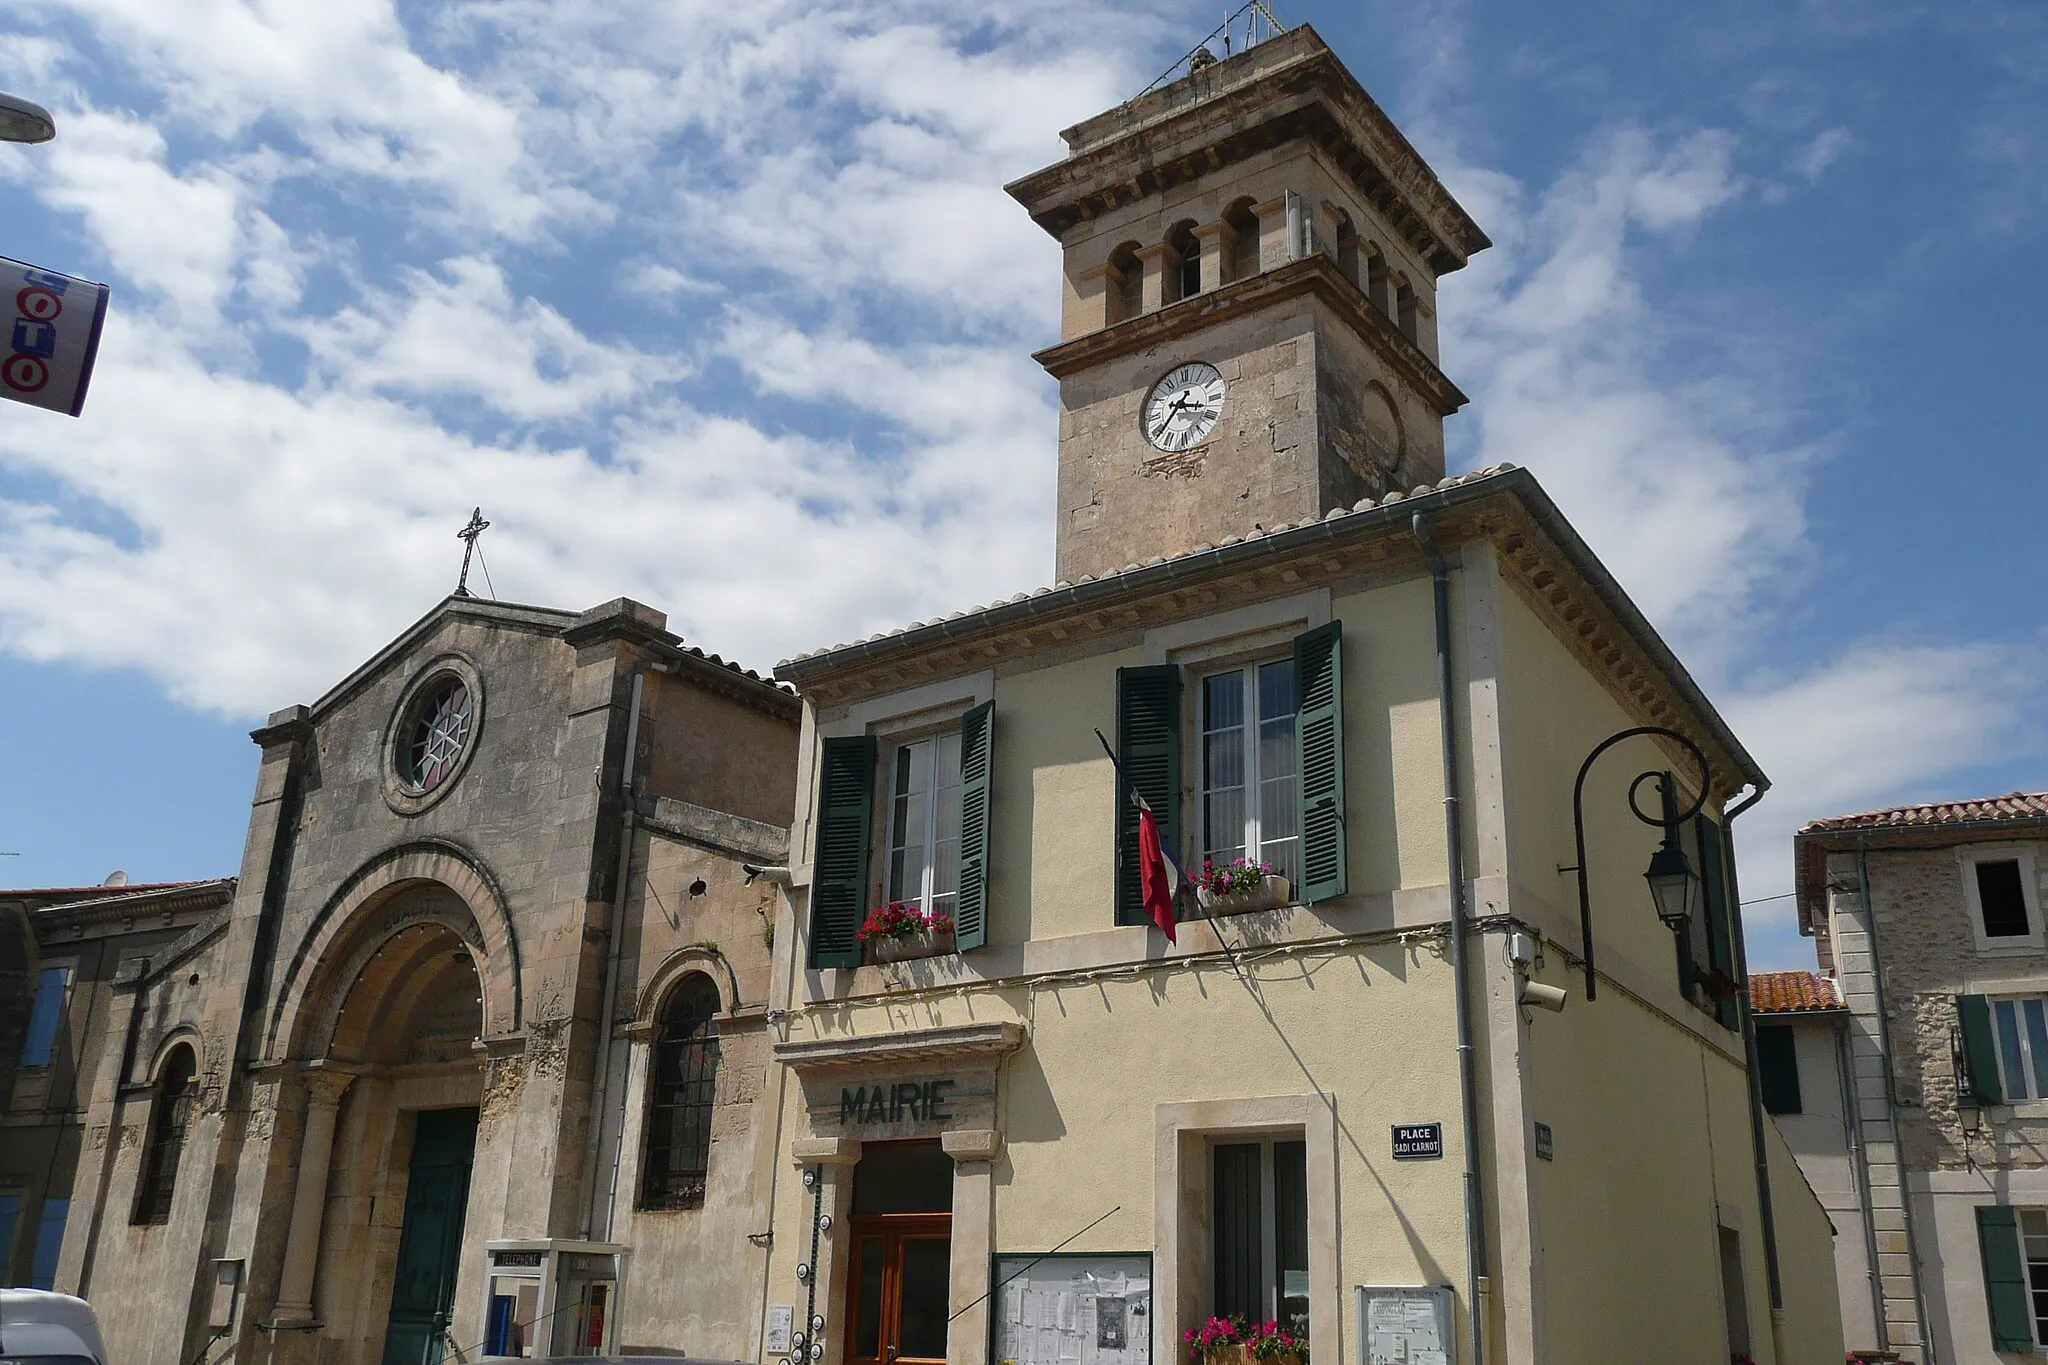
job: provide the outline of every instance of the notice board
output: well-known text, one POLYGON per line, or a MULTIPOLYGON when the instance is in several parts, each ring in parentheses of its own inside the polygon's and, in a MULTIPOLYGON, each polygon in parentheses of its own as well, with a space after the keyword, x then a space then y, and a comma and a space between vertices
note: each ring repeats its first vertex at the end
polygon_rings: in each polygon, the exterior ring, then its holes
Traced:
POLYGON ((998 1255, 992 1258, 992 1356, 998 1365, 1150 1365, 1152 1329, 1152 1259, 1150 1253, 1061 1253, 1050 1255, 998 1255))
POLYGON ((1447 1286, 1356 1286, 1357 1333, 1361 1348, 1360 1365, 1455 1365, 1455 1334, 1452 1319, 1452 1290, 1447 1286))

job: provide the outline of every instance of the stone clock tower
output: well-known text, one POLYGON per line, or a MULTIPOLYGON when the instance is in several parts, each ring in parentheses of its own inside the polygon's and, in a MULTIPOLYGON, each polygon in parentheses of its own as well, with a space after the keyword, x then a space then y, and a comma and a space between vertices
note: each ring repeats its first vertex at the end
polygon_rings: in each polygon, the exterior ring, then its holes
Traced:
POLYGON ((1067 158, 1006 187, 1064 247, 1061 342, 1035 356, 1061 383, 1057 579, 1070 582, 1264 527, 1300 523, 1366 497, 1441 479, 1445 471, 1442 420, 1466 400, 1437 366, 1436 280, 1491 243, 1313 30, 1303 25, 1065 131, 1067 158))

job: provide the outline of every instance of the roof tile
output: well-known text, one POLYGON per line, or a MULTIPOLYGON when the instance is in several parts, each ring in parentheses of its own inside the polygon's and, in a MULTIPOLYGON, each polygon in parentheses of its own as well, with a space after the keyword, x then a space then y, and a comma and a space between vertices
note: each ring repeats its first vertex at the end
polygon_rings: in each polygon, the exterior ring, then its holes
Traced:
POLYGON ((1751 973, 1749 979, 1752 1009, 1758 1014, 1775 1014, 1845 1009, 1833 981, 1809 970, 1751 973))
POLYGON ((2048 792, 2030 793, 2015 791, 2004 795, 1969 800, 1897 806, 1856 814, 1812 821, 1802 828, 1801 834, 1892 828, 1925 828, 2003 821, 2035 821, 2048 819, 2048 792))

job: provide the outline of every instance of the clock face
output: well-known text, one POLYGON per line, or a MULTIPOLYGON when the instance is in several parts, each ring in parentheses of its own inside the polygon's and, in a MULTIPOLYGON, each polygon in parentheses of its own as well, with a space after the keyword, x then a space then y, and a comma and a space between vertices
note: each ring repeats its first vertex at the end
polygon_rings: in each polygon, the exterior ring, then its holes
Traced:
POLYGON ((1216 367, 1200 361, 1181 365, 1159 380, 1146 399, 1142 418, 1146 437, 1157 449, 1170 452, 1183 451, 1207 438, 1220 418, 1225 396, 1225 383, 1216 367))

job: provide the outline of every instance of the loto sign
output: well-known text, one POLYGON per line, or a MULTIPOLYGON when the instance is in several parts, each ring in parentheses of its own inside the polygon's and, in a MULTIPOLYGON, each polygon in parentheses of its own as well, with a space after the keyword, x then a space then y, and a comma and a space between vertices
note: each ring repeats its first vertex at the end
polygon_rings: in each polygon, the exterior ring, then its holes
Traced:
POLYGON ((0 257, 0 326, 5 328, 6 347, 0 349, 0 397, 75 416, 81 412, 101 336, 109 295, 109 287, 0 257))

